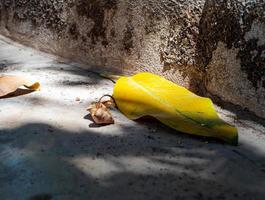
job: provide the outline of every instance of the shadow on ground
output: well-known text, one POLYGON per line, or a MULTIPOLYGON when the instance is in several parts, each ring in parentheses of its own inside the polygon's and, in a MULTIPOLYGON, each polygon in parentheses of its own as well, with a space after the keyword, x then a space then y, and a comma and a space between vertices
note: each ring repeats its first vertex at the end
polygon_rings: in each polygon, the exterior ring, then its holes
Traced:
MULTIPOLYGON (((124 126, 120 135, 106 135, 94 132, 92 128, 82 132, 74 132, 56 128, 47 124, 30 123, 13 129, 0 129, 0 185, 0 199, 32 199, 36 200, 61 199, 165 199, 263 199, 265 192, 261 188, 265 183, 265 163, 260 163, 242 158, 245 152, 251 153, 253 160, 264 160, 265 156, 257 152, 250 146, 244 144, 240 147, 234 147, 212 142, 205 144, 202 140, 181 134, 176 135, 174 131, 162 126, 158 132, 141 132, 141 127, 138 132, 130 133, 130 130, 136 127, 124 126)), ((151 126, 150 122, 144 122, 143 126, 151 126)))

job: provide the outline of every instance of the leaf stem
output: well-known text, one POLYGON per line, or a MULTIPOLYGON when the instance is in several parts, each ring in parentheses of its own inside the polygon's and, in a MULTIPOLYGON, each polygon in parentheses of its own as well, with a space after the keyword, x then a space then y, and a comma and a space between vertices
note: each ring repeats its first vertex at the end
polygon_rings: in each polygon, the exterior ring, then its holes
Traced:
POLYGON ((116 107, 117 107, 117 106, 116 102, 113 96, 111 95, 105 94, 107 95, 103 95, 99 100, 98 103, 100 103, 103 98, 106 97, 110 97, 113 101, 116 107))

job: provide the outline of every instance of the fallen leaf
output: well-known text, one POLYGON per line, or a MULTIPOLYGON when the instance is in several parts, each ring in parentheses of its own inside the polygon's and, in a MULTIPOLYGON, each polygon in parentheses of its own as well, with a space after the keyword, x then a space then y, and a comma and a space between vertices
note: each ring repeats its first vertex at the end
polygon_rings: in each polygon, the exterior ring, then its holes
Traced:
POLYGON ((101 124, 101 125, 105 124, 105 125, 109 124, 113 124, 114 122, 114 120, 108 108, 113 105, 113 101, 111 100, 106 101, 102 102, 100 102, 102 99, 104 97, 110 95, 105 95, 102 97, 101 97, 99 101, 99 102, 96 103, 91 104, 87 109, 90 113, 92 118, 96 124, 101 124))
POLYGON ((208 98, 201 97, 194 94, 188 90, 169 81, 159 76, 149 73, 141 73, 131 77, 123 77, 118 80, 115 85, 113 95, 118 109, 130 119, 134 120, 146 116, 151 116, 156 118, 161 122, 175 130, 191 134, 217 138, 229 143, 234 144, 238 144, 238 135, 237 130, 235 127, 228 124, 219 118, 214 108, 212 101, 208 98))
POLYGON ((111 107, 115 107, 116 103, 115 104, 115 99, 110 95, 104 95, 99 99, 99 103, 100 102, 106 106, 107 108, 111 107), (109 97, 111 99, 103 101, 101 100, 105 97, 109 97))
POLYGON ((2 97, 14 92, 20 87, 23 86, 31 90, 39 90, 40 88, 40 84, 37 82, 32 82, 22 77, 17 76, 13 76, 8 75, 4 76, 0 76, 0 97, 2 97))
POLYGON ((112 99, 110 100, 104 101, 101 103, 107 107, 107 108, 112 107, 116 106, 115 105, 114 101, 112 99))

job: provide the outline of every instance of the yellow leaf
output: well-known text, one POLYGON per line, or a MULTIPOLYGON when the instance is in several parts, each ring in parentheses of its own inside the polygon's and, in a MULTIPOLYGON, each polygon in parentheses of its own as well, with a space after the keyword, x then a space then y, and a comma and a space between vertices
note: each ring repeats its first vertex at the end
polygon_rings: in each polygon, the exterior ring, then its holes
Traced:
POLYGON ((118 80, 114 88, 113 96, 120 111, 126 115, 130 119, 134 120, 146 116, 151 116, 156 118, 161 122, 170 127, 176 130, 187 133, 197 135, 217 138, 234 145, 238 144, 238 136, 236 128, 228 124, 219 118, 210 99, 201 97, 194 94, 188 90, 169 81, 159 76, 149 73, 141 73, 131 77, 123 77, 118 80))
POLYGON ((13 76, 7 75, 9 76, 0 76, 0 97, 2 97, 14 92, 20 87, 23 86, 31 90, 37 90, 40 88, 40 84, 37 82, 34 83, 22 77, 17 76, 13 76))

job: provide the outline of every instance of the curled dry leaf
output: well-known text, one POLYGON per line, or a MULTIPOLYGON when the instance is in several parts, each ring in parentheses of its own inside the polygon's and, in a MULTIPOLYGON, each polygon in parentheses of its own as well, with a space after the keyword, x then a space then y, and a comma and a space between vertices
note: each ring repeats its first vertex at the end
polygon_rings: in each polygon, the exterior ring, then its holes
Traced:
POLYGON ((102 104, 108 108, 110 107, 114 107, 115 106, 115 102, 111 99, 109 100, 103 101, 102 104))
POLYGON ((14 92, 20 87, 23 86, 31 90, 39 90, 40 88, 40 84, 37 82, 32 82, 22 77, 17 76, 13 76, 8 75, 4 76, 0 76, 0 97, 2 97, 14 92))
POLYGON ((114 122, 113 118, 107 107, 102 103, 99 102, 97 103, 92 104, 86 109, 90 112, 91 116, 96 124, 113 124, 114 122))
POLYGON ((99 102, 91 104, 87 109, 90 112, 91 116, 96 124, 106 125, 107 124, 113 124, 114 122, 114 120, 108 108, 114 105, 115 104, 113 99, 112 97, 108 95, 104 95, 104 96, 100 98, 99 102), (111 97, 111 100, 109 100, 101 102, 102 98, 104 97, 107 96, 111 97))

